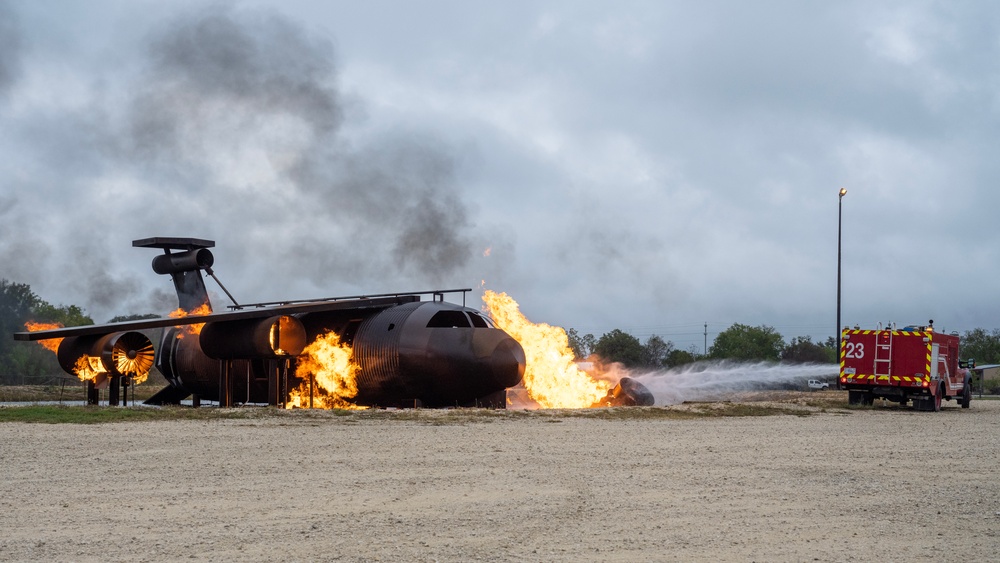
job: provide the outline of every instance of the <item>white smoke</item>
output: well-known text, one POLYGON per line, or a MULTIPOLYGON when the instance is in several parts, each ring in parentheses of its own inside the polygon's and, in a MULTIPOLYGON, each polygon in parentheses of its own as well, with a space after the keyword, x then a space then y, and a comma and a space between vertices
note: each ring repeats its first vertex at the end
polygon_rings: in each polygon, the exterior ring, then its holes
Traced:
POLYGON ((653 393, 656 405, 670 405, 690 401, 715 401, 732 399, 738 392, 803 388, 808 379, 835 377, 840 370, 837 364, 785 364, 763 363, 737 363, 724 361, 696 363, 681 367, 641 374, 629 374, 632 378, 643 384, 653 393))

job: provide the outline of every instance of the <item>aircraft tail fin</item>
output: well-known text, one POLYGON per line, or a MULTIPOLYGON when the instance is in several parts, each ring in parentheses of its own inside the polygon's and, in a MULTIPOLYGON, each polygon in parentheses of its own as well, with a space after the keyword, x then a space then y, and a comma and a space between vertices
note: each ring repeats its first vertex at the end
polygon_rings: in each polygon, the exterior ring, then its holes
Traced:
POLYGON ((209 249, 215 245, 214 241, 202 239, 165 237, 157 237, 147 239, 133 240, 133 247, 161 248, 165 253, 154 258, 152 262, 152 268, 158 274, 171 276, 178 298, 179 307, 190 314, 202 307, 202 312, 211 312, 211 305, 201 270, 205 270, 211 274, 211 268, 214 263, 214 257, 209 249), (207 305, 208 311, 203 310, 207 305))

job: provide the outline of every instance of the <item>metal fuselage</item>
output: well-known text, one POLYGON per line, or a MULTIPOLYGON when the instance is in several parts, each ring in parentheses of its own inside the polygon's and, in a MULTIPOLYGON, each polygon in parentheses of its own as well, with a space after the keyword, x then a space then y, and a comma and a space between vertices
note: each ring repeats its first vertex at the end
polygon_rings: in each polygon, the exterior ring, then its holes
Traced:
MULTIPOLYGON (((400 298, 401 303, 381 308, 364 308, 294 314, 305 329, 307 343, 331 332, 336 333, 341 342, 351 347, 354 361, 359 369, 357 379, 358 393, 350 402, 360 405, 411 407, 488 406, 502 409, 506 403, 505 389, 516 385, 524 374, 525 358, 521 346, 505 332, 494 327, 488 319, 473 309, 440 301, 417 301, 400 298)), ((288 389, 307 381, 308 374, 296 374, 297 358, 235 358, 224 360, 210 357, 202 350, 204 338, 184 333, 184 328, 172 328, 165 332, 157 357, 157 366, 174 388, 207 400, 220 400, 220 362, 229 360, 233 403, 285 403, 288 389)))

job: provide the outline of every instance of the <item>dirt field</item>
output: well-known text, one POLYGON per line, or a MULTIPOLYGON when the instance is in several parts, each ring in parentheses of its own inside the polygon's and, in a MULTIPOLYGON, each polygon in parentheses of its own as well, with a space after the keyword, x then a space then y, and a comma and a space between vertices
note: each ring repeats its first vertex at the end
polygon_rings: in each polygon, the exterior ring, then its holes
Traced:
POLYGON ((689 419, 640 418, 611 420, 565 416, 454 419, 370 420, 334 416, 77 425, 0 423, 0 560, 149 561, 171 560, 520 561, 996 561, 1000 555, 1000 401, 973 401, 973 409, 962 410, 950 402, 940 414, 885 408, 820 412, 811 415, 689 419))

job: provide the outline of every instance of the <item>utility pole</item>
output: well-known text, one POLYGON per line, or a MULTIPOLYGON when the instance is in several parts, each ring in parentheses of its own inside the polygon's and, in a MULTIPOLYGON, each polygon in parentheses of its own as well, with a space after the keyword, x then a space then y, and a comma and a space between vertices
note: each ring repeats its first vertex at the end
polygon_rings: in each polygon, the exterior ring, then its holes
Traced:
MULTIPOLYGON (((842 228, 842 201, 847 192, 846 188, 839 189, 838 206, 838 244, 837 267, 837 300, 836 307, 837 323, 835 335, 837 348, 836 346, 835 354, 839 361, 843 343, 842 339, 841 316, 841 250, 842 228)), ((838 376, 837 381, 837 389, 841 389, 840 380, 838 376)))
POLYGON ((704 327, 704 341, 703 352, 703 356, 707 356, 707 322, 705 322, 704 327))

